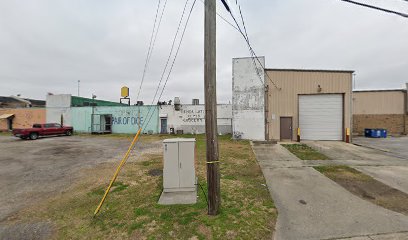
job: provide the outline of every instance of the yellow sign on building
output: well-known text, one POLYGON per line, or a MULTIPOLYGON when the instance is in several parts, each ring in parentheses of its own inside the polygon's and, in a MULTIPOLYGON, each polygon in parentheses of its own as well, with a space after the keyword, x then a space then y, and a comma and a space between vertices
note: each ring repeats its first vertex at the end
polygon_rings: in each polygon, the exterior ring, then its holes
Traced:
POLYGON ((129 88, 125 86, 124 85, 121 89, 121 97, 125 98, 129 96, 129 88))

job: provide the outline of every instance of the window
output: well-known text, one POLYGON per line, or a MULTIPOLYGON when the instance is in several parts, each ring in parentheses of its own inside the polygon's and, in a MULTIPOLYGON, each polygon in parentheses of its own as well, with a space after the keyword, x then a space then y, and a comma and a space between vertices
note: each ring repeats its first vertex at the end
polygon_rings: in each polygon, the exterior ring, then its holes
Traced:
POLYGON ((59 124, 54 124, 54 127, 59 128, 63 127, 59 124))
POLYGON ((47 128, 53 128, 54 126, 54 124, 45 124, 44 127, 47 128))
POLYGON ((34 123, 33 128, 41 128, 41 124, 35 124, 34 123))

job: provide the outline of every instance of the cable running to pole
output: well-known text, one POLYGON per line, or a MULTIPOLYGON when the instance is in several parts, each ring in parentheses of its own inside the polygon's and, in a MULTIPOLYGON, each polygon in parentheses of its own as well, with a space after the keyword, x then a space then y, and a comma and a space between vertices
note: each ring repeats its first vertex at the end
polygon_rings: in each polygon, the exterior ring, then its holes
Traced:
POLYGON ((163 8, 157 26, 157 30, 156 27, 157 19, 160 8, 160 6, 161 0, 159 0, 158 3, 155 18, 149 45, 148 52, 147 54, 145 63, 143 73, 136 100, 139 100, 140 93, 142 88, 150 60, 153 53, 154 48, 159 30, 161 25, 162 20, 167 4, 167 0, 165 0, 163 8))
MULTIPOLYGON (((240 30, 230 22, 220 14, 218 12, 216 13, 218 17, 219 17, 225 22, 238 31, 240 30)), ((204 0, 200 0, 201 3, 205 4, 204 0)))
MULTIPOLYGON (((353 4, 365 7, 377 10, 392 14, 398 15, 405 18, 408 18, 408 14, 407 13, 403 13, 387 9, 371 5, 363 3, 350 0, 339 0, 342 1, 347 2, 353 4)), ((406 1, 408 0, 403 0, 406 1)))
MULTIPOLYGON (((249 37, 244 33, 239 25, 239 24, 231 10, 225 0, 221 0, 226 9, 230 14, 237 26, 238 26, 239 32, 242 36, 246 42, 250 51, 252 57, 253 55, 254 57, 263 69, 265 69, 265 67, 259 59, 252 46, 249 41, 249 37)), ((269 80, 274 86, 275 88, 280 89, 276 84, 269 76, 268 74, 265 74, 266 76, 269 80)), ((257 74, 260 79, 261 83, 262 81, 259 73, 256 68, 256 70, 257 74)), ((239 5, 237 1, 238 0, 236 0, 236 4, 239 5)), ((243 20, 243 16, 241 14, 241 16, 243 20)), ((242 11, 239 12, 242 14, 242 11)))
MULTIPOLYGON (((160 100, 163 94, 166 87, 171 74, 177 58, 178 56, 179 51, 181 47, 184 37, 189 21, 196 2, 196 0, 194 0, 191 7, 185 24, 181 35, 180 41, 178 45, 172 62, 168 73, 164 84, 160 94, 158 98, 158 102, 160 100)), ((151 114, 147 123, 145 127, 149 124, 151 119, 153 115, 156 110, 156 108, 154 108, 152 114, 151 114)))
POLYGON ((146 113, 146 118, 148 117, 150 113, 152 108, 153 108, 153 104, 155 104, 155 100, 159 90, 166 71, 172 55, 174 49, 175 43, 177 39, 180 29, 182 22, 184 18, 185 13, 189 0, 186 0, 182 13, 180 20, 178 24, 177 30, 175 36, 174 36, 172 44, 168 58, 167 58, 165 66, 162 73, 157 87, 147 114, 146 113))

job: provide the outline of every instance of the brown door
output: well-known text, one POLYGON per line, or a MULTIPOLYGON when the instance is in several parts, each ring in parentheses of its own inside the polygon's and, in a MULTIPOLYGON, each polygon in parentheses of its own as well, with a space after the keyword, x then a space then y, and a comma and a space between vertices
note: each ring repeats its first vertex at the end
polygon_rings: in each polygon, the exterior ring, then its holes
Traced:
POLYGON ((281 117, 280 120, 280 136, 281 140, 291 140, 292 138, 292 117, 281 117))

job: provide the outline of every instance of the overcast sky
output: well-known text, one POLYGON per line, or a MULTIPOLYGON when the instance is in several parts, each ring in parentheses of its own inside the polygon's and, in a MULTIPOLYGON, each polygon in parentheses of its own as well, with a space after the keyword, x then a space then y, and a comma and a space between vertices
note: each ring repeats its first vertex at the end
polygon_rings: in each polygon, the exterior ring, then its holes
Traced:
MULTIPOLYGON (((26 98, 44 99, 47 92, 77 94, 77 80, 81 80, 80 95, 86 97, 96 94, 97 98, 117 101, 120 96, 120 86, 129 86, 134 102, 141 79, 158 1, 124 0, 40 0, 30 1, 0 0, 0 97, 19 94, 26 98)), ((266 56, 266 68, 334 69, 356 70, 356 85, 358 89, 401 88, 408 79, 408 19, 349 4, 338 0, 240 0, 241 5, 252 45, 259 56, 266 56)), ((180 52, 162 99, 166 101, 178 95, 184 103, 191 103, 191 98, 199 98, 203 103, 203 20, 204 4, 197 0, 180 52)), ((155 47, 146 76, 141 96, 146 105, 151 102, 166 61, 185 0, 168 0, 155 47)), ((228 103, 231 99, 232 58, 248 56, 248 51, 244 41, 236 30, 218 18, 217 27, 217 93, 219 102, 228 103)), ((359 0, 364 2, 403 12, 408 13, 408 2, 401 0, 359 0)), ((218 12, 230 20, 229 16, 218 0, 218 12)))

